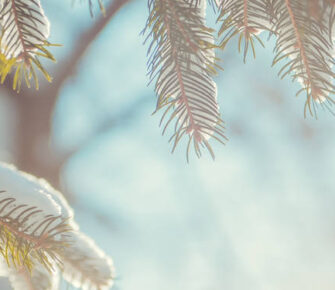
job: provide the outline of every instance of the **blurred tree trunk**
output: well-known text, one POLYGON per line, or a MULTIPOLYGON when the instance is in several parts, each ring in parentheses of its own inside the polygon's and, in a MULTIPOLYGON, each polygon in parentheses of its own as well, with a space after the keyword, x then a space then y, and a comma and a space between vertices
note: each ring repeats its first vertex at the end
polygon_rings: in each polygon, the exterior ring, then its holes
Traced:
POLYGON ((60 189, 60 175, 62 166, 69 156, 69 153, 63 155, 53 149, 50 143, 52 115, 60 90, 68 79, 75 76, 78 65, 92 43, 106 26, 121 7, 131 0, 115 0, 110 3, 106 9, 105 16, 100 16, 98 20, 94 22, 91 28, 83 32, 75 42, 77 45, 63 61, 55 65, 56 71, 53 73, 54 79, 52 84, 44 84, 41 89, 37 91, 23 87, 19 94, 11 90, 11 80, 6 81, 5 85, 7 90, 15 101, 18 120, 16 134, 16 147, 13 151, 18 168, 48 180, 55 188, 60 189))
POLYGON ((15 141, 17 145, 16 148, 15 155, 18 168, 46 179, 55 187, 59 189, 59 175, 61 166, 63 162, 61 156, 58 156, 51 146, 49 141, 51 130, 51 118, 56 99, 54 95, 46 95, 42 96, 41 94, 31 95, 35 92, 30 93, 26 93, 17 95, 15 99, 18 118, 17 136, 15 141))

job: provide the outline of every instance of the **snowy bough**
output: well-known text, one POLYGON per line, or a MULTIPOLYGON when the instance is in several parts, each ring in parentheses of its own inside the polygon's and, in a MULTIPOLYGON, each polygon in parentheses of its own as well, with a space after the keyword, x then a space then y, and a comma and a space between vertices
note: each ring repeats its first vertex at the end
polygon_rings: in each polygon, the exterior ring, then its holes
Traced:
POLYGON ((156 81, 155 90, 158 97, 157 110, 165 109, 161 124, 166 119, 163 134, 169 125, 174 122, 174 130, 170 139, 173 143, 173 152, 183 136, 188 136, 187 157, 192 142, 196 153, 200 157, 200 147, 206 147, 214 158, 214 154, 209 142, 214 139, 224 144, 225 138, 217 100, 217 89, 212 77, 218 67, 214 49, 225 49, 233 38, 238 38, 238 50, 243 53, 243 59, 245 63, 250 52, 256 57, 256 42, 265 46, 260 36, 261 32, 267 32, 277 39, 273 64, 283 63, 278 75, 282 78, 290 75, 293 81, 300 82, 301 88, 296 95, 304 93, 306 98, 305 113, 316 117, 318 106, 333 113, 334 97, 335 92, 333 67, 334 45, 333 35, 335 18, 335 0, 215 0, 148 0, 149 15, 146 27, 148 37, 151 41, 148 50, 148 68, 150 79, 156 81), (218 33, 206 26, 206 2, 209 2, 217 13, 218 33))
POLYGON ((212 77, 216 72, 216 67, 214 49, 215 47, 211 29, 205 25, 206 7, 206 0, 192 1, 150 0, 148 5, 150 14, 147 25, 152 42, 149 48, 150 57, 148 63, 149 73, 152 80, 157 76, 155 90, 158 96, 157 110, 165 108, 161 123, 166 119, 163 134, 171 122, 175 120, 174 130, 170 139, 173 143, 173 152, 183 136, 188 136, 187 151, 187 160, 191 144, 193 144, 196 153, 200 158, 201 152, 201 146, 206 147, 214 159, 214 153, 207 139, 214 138, 220 142, 225 140, 223 122, 220 116, 217 100, 217 89, 212 77))
POLYGON ((108 289, 113 285, 114 271, 112 260, 107 256, 95 245, 94 241, 81 232, 73 217, 73 211, 60 192, 56 191, 44 180, 19 171, 11 165, 0 163, 0 247, 2 275, 8 277, 13 289, 19 290, 26 289, 57 290, 61 275, 65 280, 76 287, 84 289, 95 289, 99 290, 108 289))
POLYGON ((31 81, 35 82, 35 88, 39 87, 36 69, 42 72, 47 80, 51 82, 51 77, 44 68, 39 59, 41 57, 55 61, 54 56, 48 51, 47 47, 52 45, 47 40, 49 36, 49 21, 45 16, 39 0, 2 0, 0 6, 0 24, 2 29, 1 42, 1 57, 0 59, 2 68, 1 73, 1 82, 3 83, 9 73, 14 70, 13 85, 13 89, 19 90, 23 79, 26 82, 27 86, 31 87, 31 81))
MULTIPOLYGON (((207 149, 214 159, 214 152, 211 146, 213 139, 225 145, 226 138, 217 98, 218 92, 213 78, 219 67, 215 53, 216 49, 224 50, 233 38, 238 38, 238 50, 242 52, 245 63, 250 52, 256 56, 256 42, 264 46, 260 33, 267 32, 276 39, 273 65, 280 64, 279 74, 281 78, 289 76, 301 86, 296 95, 305 95, 305 114, 316 116, 318 107, 333 112, 335 87, 333 67, 334 61, 334 46, 335 0, 143 0, 143 5, 147 4, 149 14, 144 30, 148 47, 148 71, 150 82, 155 82, 155 91, 158 99, 155 112, 162 111, 161 123, 164 132, 171 131, 172 153, 184 139, 188 160, 191 147, 199 158, 203 148, 207 149), (206 8, 208 2, 217 14, 218 32, 206 25, 206 8)), ((48 81, 52 80, 40 59, 55 60, 48 48, 53 45, 48 40, 50 32, 50 24, 43 10, 40 0, 0 0, 0 24, 1 28, 0 49, 0 79, 2 84, 10 74, 13 88, 18 91, 24 82, 29 88, 33 82, 35 87, 39 88, 38 75, 42 74, 48 81)), ((131 0, 105 0, 112 14, 131 0)), ((99 6, 105 16, 108 10, 103 8, 103 0, 86 0, 91 10, 94 5, 99 6)))

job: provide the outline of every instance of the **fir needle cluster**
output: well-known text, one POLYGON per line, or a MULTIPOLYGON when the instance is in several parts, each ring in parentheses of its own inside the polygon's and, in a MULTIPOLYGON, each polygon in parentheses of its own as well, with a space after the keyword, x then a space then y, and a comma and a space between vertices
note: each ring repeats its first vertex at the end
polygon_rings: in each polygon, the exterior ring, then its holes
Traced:
POLYGON ((146 27, 150 39, 148 69, 151 80, 156 80, 155 90, 158 97, 157 110, 165 108, 162 119, 166 118, 167 112, 171 112, 166 123, 170 124, 174 119, 175 128, 172 138, 174 151, 177 144, 184 135, 188 136, 187 157, 190 144, 193 140, 195 151, 199 157, 201 144, 215 157, 208 140, 212 138, 224 143, 225 137, 216 99, 216 86, 212 84, 210 79, 217 67, 214 49, 225 49, 232 38, 238 37, 238 50, 243 53, 243 59, 245 63, 250 51, 255 58, 256 54, 255 41, 265 46, 259 35, 263 32, 268 32, 270 36, 276 37, 273 65, 280 64, 279 77, 291 76, 292 80, 300 83, 301 88, 296 95, 304 93, 306 98, 305 115, 317 116, 317 106, 321 107, 333 113, 334 75, 332 69, 334 62, 334 15, 335 2, 331 0, 230 0, 208 1, 217 13, 217 22, 219 26, 217 33, 205 25, 205 0, 148 0, 149 16, 146 27), (188 103, 192 104, 188 110, 188 103))
POLYGON ((112 260, 88 237, 80 231, 79 227, 74 220, 73 211, 60 192, 56 191, 45 181, 19 171, 12 166, 0 162, 0 186, 5 189, 0 191, 0 268, 7 268, 5 274, 9 279, 14 290, 30 289, 57 290, 61 275, 68 283, 83 289, 107 290, 112 286, 115 274, 112 260))
POLYGON ((4 82, 9 73, 14 72, 13 81, 13 89, 19 91, 23 80, 29 88, 33 82, 37 90, 39 86, 37 72, 39 70, 50 83, 51 78, 40 61, 40 57, 54 61, 56 60, 47 48, 52 45, 48 42, 49 32, 49 22, 44 13, 39 0, 2 0, 1 4, 0 17, 1 34, 0 43, 1 50, 0 53, 0 69, 1 83, 4 82))
MULTIPOLYGON (((160 123, 163 127, 163 133, 170 132, 173 153, 179 143, 185 143, 187 160, 191 147, 199 158, 204 147, 214 157, 211 140, 225 144, 226 138, 217 98, 217 87, 213 79, 219 69, 218 60, 215 56, 215 49, 224 50, 233 38, 238 38, 238 50, 243 53, 243 59, 245 63, 249 54, 256 56, 256 43, 264 44, 259 35, 263 32, 268 32, 271 36, 276 37, 273 65, 280 65, 279 74, 281 78, 289 76, 302 86, 297 95, 304 94, 306 99, 305 113, 316 117, 318 106, 333 113, 334 75, 333 71, 334 45, 335 0, 147 0, 149 14, 144 31, 148 45, 148 71, 150 82, 155 82, 155 91, 158 98, 155 112, 163 111, 160 123), (218 31, 216 32, 206 24, 206 7, 207 1, 217 13, 218 31)), ((14 89, 18 91, 24 81, 29 88, 32 81, 38 89, 38 70, 50 82, 51 78, 39 59, 55 60, 49 49, 52 44, 48 43, 50 24, 44 13, 40 0, 0 0, 0 79, 3 84, 10 73, 14 89)), ((94 4, 98 5, 104 14, 103 0, 86 0, 92 13, 94 4)))

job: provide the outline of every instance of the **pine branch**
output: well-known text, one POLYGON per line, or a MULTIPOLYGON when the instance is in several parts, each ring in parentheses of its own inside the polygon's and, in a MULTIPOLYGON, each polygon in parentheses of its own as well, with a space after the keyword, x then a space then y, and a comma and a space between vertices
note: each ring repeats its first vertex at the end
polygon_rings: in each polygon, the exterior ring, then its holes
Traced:
POLYGON ((80 232, 78 226, 73 219, 73 211, 59 191, 55 191, 46 181, 37 179, 32 176, 16 170, 15 168, 6 164, 0 164, 0 185, 10 189, 11 194, 1 190, 0 195, 0 251, 9 269, 8 274, 15 289, 48 290, 53 290, 57 288, 58 280, 58 274, 57 269, 62 269, 65 279, 76 286, 86 289, 109 289, 113 282, 114 272, 112 260, 101 251, 90 238, 80 232), (55 274, 54 278, 50 277, 55 274))
POLYGON ((282 78, 289 74, 303 86, 297 93, 298 96, 302 91, 306 93, 305 115, 308 109, 311 115, 316 114, 316 103, 330 110, 335 101, 329 95, 334 93, 334 87, 333 83, 334 75, 332 71, 333 59, 333 44, 329 38, 330 33, 331 34, 327 10, 323 11, 318 20, 310 16, 308 1, 290 0, 278 0, 273 2, 276 21, 274 29, 278 37, 275 50, 276 54, 273 64, 277 63, 288 58, 289 60, 284 64, 279 73, 282 78))
POLYGON ((222 38, 220 46, 223 50, 228 42, 235 36, 239 36, 238 47, 239 53, 243 49, 241 48, 243 41, 244 43, 243 56, 245 63, 248 52, 250 46, 251 47, 253 56, 256 56, 254 43, 256 39, 264 48, 264 44, 258 36, 259 33, 265 30, 271 31, 272 14, 271 7, 267 0, 223 0, 219 7, 220 13, 218 18, 218 22, 222 22, 221 27, 218 33, 222 38))
MULTIPOLYGON (((132 0, 114 0, 105 8, 105 16, 101 16, 94 24, 92 27, 82 33, 75 41, 76 45, 72 51, 61 64, 60 62, 59 69, 53 74, 55 75, 52 90, 54 91, 55 97, 66 80, 72 77, 76 71, 78 65, 85 55, 85 54, 92 44, 108 24, 121 8, 132 0)), ((45 93, 44 91, 42 95, 49 93, 49 88, 45 88, 45 93)))
POLYGON ((65 248, 62 254, 62 270, 64 279, 76 287, 87 289, 107 290, 113 285, 114 275, 114 269, 112 260, 103 253, 95 244, 91 239, 82 233, 71 233, 71 239, 75 242, 69 247, 65 248))
POLYGON ((0 193, 0 253, 4 258, 9 268, 13 267, 17 270, 24 268, 30 273, 37 264, 41 264, 48 272, 54 269, 53 265, 59 263, 60 260, 58 252, 60 251, 70 243, 67 235, 69 231, 77 230, 77 225, 72 221, 73 212, 59 192, 50 187, 45 181, 36 179, 30 175, 20 172, 14 167, 1 163, 0 166, 0 180, 1 188, 5 188, 0 193))
POLYGON ((8 266, 18 269, 25 268, 30 272, 38 263, 48 271, 53 270, 53 265, 60 262, 59 252, 71 242, 68 238, 68 232, 79 229, 77 225, 73 220, 73 212, 61 194, 53 189, 49 184, 42 180, 38 180, 32 176, 19 171, 14 167, 0 162, 0 253, 4 258, 8 266))
POLYGON ((35 68, 42 72, 46 79, 51 83, 51 77, 44 68, 39 59, 41 57, 55 61, 53 56, 46 48, 52 45, 47 41, 49 34, 49 24, 48 20, 45 16, 39 0, 4 0, 3 5, 0 11, 0 21, 2 32, 0 46, 1 44, 0 67, 1 83, 3 83, 10 72, 14 69, 13 90, 20 90, 22 80, 26 81, 27 87, 31 86, 30 81, 34 81, 36 89, 39 87, 37 74, 35 68))
POLYGON ((10 268, 8 277, 13 290, 20 290, 24 289, 29 290, 58 290, 59 280, 59 272, 57 269, 51 273, 47 271, 44 267, 42 267, 37 263, 30 273, 26 268, 22 267, 19 269, 10 268))
POLYGON ((198 158, 201 154, 200 146, 206 147, 214 159, 214 153, 208 141, 211 137, 222 143, 225 138, 223 131, 222 121, 219 114, 216 85, 212 79, 212 75, 216 73, 216 68, 212 30, 205 26, 205 2, 181 0, 149 0, 148 4, 150 13, 146 28, 150 30, 147 39, 151 37, 152 41, 148 50, 149 57, 148 64, 148 69, 151 81, 156 79, 155 90, 158 96, 156 111, 165 108, 161 123, 167 118, 163 131, 163 135, 171 122, 175 119, 174 132, 170 139, 173 143, 172 153, 184 135, 189 137, 187 148, 187 160, 189 154, 190 146, 192 142, 198 158))
POLYGON ((60 216, 47 215, 40 207, 18 202, 12 195, 4 191, 0 191, 0 253, 7 262, 8 267, 13 266, 18 269, 23 267, 30 271, 33 269, 36 261, 44 266, 49 271, 53 269, 52 265, 53 261, 59 262, 59 258, 58 251, 67 245, 63 240, 63 235, 71 229, 66 220, 60 216))

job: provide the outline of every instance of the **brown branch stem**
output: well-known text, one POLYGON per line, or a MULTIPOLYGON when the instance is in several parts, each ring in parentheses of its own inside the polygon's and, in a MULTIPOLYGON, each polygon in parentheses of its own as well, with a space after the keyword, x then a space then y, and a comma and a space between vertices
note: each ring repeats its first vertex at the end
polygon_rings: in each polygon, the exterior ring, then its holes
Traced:
POLYGON ((108 6, 104 17, 102 16, 97 20, 91 28, 81 34, 76 41, 77 44, 67 57, 57 65, 57 70, 53 73, 54 79, 52 84, 44 84, 40 91, 37 91, 23 87, 19 95, 11 89, 12 84, 11 80, 6 81, 5 88, 16 102, 16 111, 18 115, 18 119, 15 144, 17 144, 14 153, 16 165, 22 170, 27 171, 33 174, 47 179, 56 188, 60 187, 59 181, 60 173, 62 166, 69 156, 68 154, 61 155, 56 153, 51 147, 49 141, 51 130, 51 120, 55 104, 60 90, 66 81, 75 75, 78 65, 91 45, 101 32, 120 9, 131 0, 114 0, 108 6))

